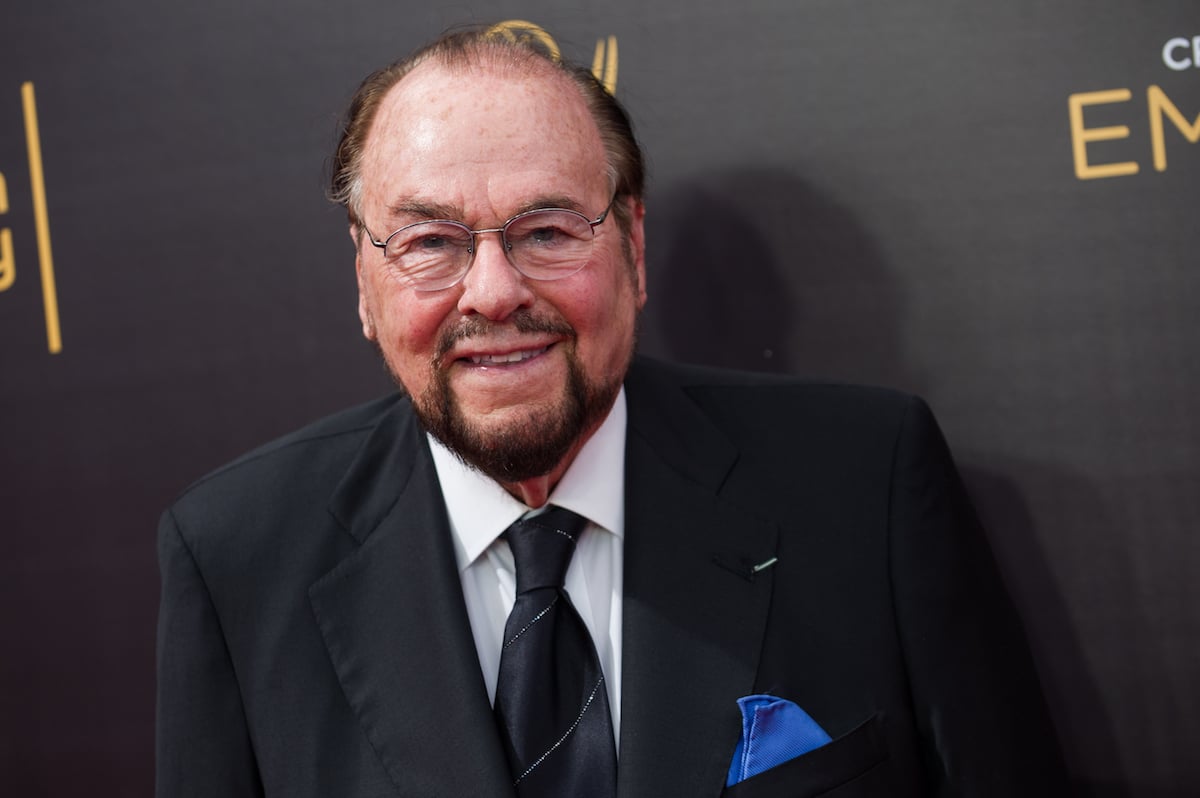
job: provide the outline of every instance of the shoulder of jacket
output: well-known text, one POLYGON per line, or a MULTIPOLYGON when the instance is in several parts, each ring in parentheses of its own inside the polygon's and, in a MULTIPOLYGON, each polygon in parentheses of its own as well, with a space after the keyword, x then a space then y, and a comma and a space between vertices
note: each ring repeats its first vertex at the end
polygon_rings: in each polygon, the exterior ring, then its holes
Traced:
POLYGON ((630 373, 634 383, 655 383, 674 386, 693 397, 708 395, 744 398, 756 397, 760 401, 792 401, 804 399, 822 403, 859 405, 881 409, 889 407, 902 408, 922 401, 913 395, 891 388, 840 382, 811 377, 734 370, 712 367, 671 363, 645 357, 638 357, 630 373))
POLYGON ((199 478, 181 492, 175 503, 199 491, 233 482, 253 481, 253 475, 259 472, 270 475, 273 481, 279 481, 279 476, 291 468, 312 464, 318 461, 333 462, 351 457, 368 435, 393 411, 407 412, 407 399, 399 394, 392 394, 324 417, 253 449, 199 478))

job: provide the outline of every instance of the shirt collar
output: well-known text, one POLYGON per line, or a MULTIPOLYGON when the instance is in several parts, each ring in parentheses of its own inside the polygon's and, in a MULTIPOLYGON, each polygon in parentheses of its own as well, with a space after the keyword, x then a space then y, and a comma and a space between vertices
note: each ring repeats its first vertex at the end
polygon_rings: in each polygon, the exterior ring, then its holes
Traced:
MULTIPOLYGON (((594 524, 623 539, 624 530, 624 474, 627 413, 623 386, 602 424, 582 448, 550 495, 549 502, 585 516, 594 524)), ((458 568, 461 574, 509 525, 531 509, 509 494, 496 482, 463 462, 432 435, 426 434, 448 511, 458 568)))

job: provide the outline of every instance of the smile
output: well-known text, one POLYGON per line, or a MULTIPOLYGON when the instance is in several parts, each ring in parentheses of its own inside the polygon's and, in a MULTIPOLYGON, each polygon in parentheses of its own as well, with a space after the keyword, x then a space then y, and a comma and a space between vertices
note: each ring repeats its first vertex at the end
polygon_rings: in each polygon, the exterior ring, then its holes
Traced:
POLYGON ((520 362, 534 358, 548 351, 549 346, 536 349, 516 351, 510 353, 477 355, 466 358, 473 364, 478 365, 503 365, 520 362))

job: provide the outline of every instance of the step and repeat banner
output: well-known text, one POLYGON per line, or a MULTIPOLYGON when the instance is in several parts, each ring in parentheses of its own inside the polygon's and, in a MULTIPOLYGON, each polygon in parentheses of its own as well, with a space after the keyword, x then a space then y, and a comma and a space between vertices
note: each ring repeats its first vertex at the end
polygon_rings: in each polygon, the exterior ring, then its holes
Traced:
POLYGON ((1026 625, 1080 796, 1200 795, 1200 203, 1200 5, 1187 2, 870 0, 607 2, 339 2, 84 3, 42 0, 0 11, 0 786, 5 795, 147 796, 152 788, 157 514, 190 481, 243 451, 326 413, 390 391, 389 379, 359 332, 352 252, 342 211, 323 200, 325 169, 342 109, 361 77, 457 23, 504 21, 513 35, 534 36, 592 68, 630 109, 649 157, 648 240, 649 299, 639 347, 678 360, 891 385, 927 396, 945 427, 1026 625))

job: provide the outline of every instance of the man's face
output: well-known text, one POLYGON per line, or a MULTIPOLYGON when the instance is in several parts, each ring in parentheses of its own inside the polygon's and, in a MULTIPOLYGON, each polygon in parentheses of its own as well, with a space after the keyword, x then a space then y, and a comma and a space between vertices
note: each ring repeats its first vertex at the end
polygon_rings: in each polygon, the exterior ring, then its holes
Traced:
MULTIPOLYGON (((459 285, 436 291, 414 290, 388 264, 381 250, 364 241, 358 255, 359 312, 365 337, 377 342, 394 377, 411 396, 419 416, 437 437, 491 477, 510 483, 554 472, 558 475, 611 406, 632 354, 637 316, 645 300, 642 207, 630 203, 632 222, 627 241, 613 215, 597 227, 589 264, 574 275, 554 281, 535 281, 520 275, 507 260, 499 234, 478 235, 473 265, 459 285)), ((577 89, 564 77, 547 72, 502 76, 487 68, 453 72, 427 61, 411 73, 385 97, 368 136, 362 163, 363 221, 379 240, 406 224, 432 218, 454 219, 476 229, 499 227, 514 214, 536 207, 569 207, 594 220, 612 199, 603 144, 577 89)))

